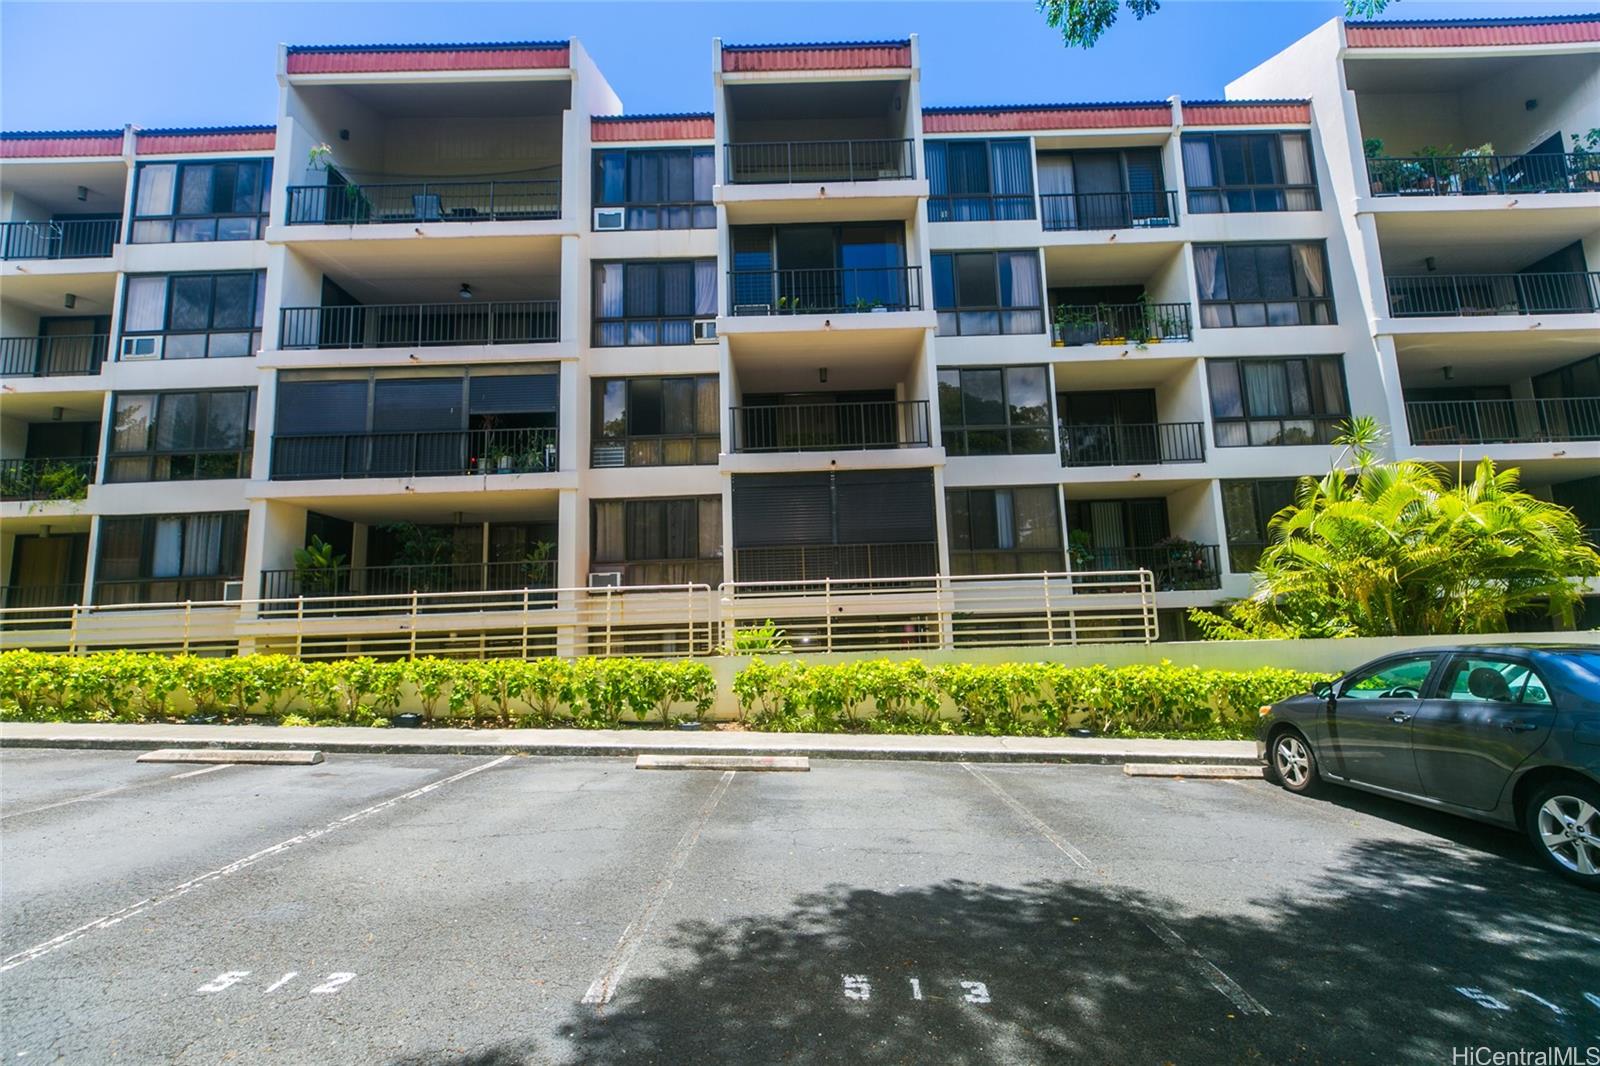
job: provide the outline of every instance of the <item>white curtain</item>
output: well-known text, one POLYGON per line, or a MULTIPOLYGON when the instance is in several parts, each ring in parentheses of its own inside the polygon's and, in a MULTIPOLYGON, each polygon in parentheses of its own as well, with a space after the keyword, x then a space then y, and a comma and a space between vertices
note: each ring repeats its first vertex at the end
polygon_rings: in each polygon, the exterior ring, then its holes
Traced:
POLYGON ((1075 184, 1072 157, 1069 153, 1041 153, 1039 157, 1039 177, 1044 226, 1050 229, 1074 229, 1076 218, 1075 184))
POLYGON ((1001 490, 994 493, 996 528, 996 549, 1010 550, 1016 548, 1016 534, 1012 495, 1011 491, 1001 490))
POLYGON ((130 332, 150 332, 162 330, 165 326, 166 300, 168 279, 164 276, 149 277, 133 277, 128 280, 126 290, 126 305, 124 317, 124 329, 130 332))
POLYGON ((1325 270, 1322 249, 1319 244, 1305 243, 1298 243, 1291 246, 1307 281, 1308 291, 1305 295, 1323 297, 1327 296, 1325 270))
POLYGON ((157 520, 151 566, 151 576, 158 578, 177 577, 182 571, 183 517, 165 517, 157 520))
POLYGON ((715 259, 695 260, 694 288, 695 314, 698 317, 714 317, 717 313, 717 267, 715 259))
POLYGON ((182 572, 184 576, 202 576, 217 575, 225 572, 220 562, 226 515, 198 515, 187 518, 182 557, 182 572))

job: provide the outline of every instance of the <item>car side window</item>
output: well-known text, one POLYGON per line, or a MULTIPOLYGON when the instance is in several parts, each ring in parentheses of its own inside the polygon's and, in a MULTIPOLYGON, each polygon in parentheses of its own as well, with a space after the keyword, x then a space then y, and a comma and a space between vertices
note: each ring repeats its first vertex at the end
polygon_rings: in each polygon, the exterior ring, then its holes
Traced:
POLYGON ((1459 656, 1452 661, 1440 690, 1443 698, 1465 702, 1498 702, 1548 706, 1551 702, 1547 689, 1536 673, 1526 665, 1505 660, 1470 656, 1459 656))
POLYGON ((1353 699, 1405 698, 1418 699, 1437 658, 1431 654, 1390 661, 1376 668, 1357 672, 1347 679, 1340 693, 1340 698, 1353 699))

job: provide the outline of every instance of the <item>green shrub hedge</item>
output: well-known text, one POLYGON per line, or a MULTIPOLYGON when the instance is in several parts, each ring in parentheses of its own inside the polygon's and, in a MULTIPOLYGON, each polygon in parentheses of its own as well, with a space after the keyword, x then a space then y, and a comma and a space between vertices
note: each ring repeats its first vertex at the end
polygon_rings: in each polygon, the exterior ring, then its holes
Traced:
MULTIPOLYGON (((703 719, 718 692, 711 669, 704 662, 627 659, 455 659, 307 661, 268 655, 221 658, 172 657, 126 652, 74 656, 12 651, 0 654, 0 719, 19 721, 137 722, 171 720, 193 711, 231 719, 264 718, 291 724, 386 725, 400 707, 419 707, 425 718, 457 725, 613 727, 625 721, 703 719)), ((767 731, 1059 735, 1079 723, 1107 735, 1161 734, 1244 738, 1252 733, 1258 707, 1304 690, 1330 675, 1271 669, 1224 671, 1171 666, 1072 667, 1048 663, 926 665, 916 660, 813 663, 786 656, 752 660, 734 677, 732 692, 746 726, 767 731)))

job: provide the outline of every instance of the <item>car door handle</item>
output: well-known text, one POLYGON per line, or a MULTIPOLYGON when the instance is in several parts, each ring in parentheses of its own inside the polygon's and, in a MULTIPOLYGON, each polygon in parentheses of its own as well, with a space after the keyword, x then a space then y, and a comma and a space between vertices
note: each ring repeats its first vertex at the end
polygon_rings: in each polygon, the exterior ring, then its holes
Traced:
POLYGON ((1403 724, 1410 721, 1415 716, 1411 713, 1397 711, 1389 716, 1389 720, 1393 723, 1398 724, 1403 724))
POLYGON ((1537 723, 1530 722, 1519 720, 1508 720, 1502 722, 1501 725, 1504 730, 1515 733, 1530 732, 1540 728, 1537 723))

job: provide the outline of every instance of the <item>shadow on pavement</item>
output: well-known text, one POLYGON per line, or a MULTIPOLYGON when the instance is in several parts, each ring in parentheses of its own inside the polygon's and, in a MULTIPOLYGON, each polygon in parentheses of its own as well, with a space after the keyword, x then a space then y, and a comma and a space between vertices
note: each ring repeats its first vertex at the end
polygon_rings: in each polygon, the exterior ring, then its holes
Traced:
POLYGON ((669 932, 666 956, 637 960, 614 1002, 602 1009, 575 1005, 558 1033, 509 1042, 460 1059, 441 1053, 402 1060, 405 1066, 450 1062, 489 1066, 539 1062, 972 1064, 1058 1062, 1449 1062, 1452 1046, 1535 1047, 1600 1044, 1600 897, 1501 858, 1445 842, 1367 842, 1325 856, 1326 873, 1306 876, 1304 887, 1236 900, 1227 913, 1183 914, 1157 895, 1129 892, 1090 874, 1015 887, 957 882, 884 891, 842 887, 798 898, 787 913, 716 924, 686 923, 669 932), (1163 923, 1272 1012, 1268 1017, 1245 1012, 1208 981, 1204 965, 1151 930, 1163 923))

